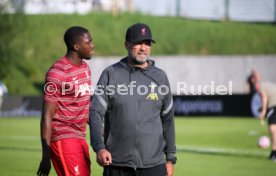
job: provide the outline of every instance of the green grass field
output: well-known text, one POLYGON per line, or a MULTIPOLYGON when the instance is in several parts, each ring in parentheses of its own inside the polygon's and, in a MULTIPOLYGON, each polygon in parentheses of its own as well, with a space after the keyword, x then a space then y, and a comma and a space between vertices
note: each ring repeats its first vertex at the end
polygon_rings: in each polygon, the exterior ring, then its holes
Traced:
MULTIPOLYGON (((258 148, 257 143, 258 138, 262 135, 268 135, 266 126, 260 126, 258 119, 248 118, 229 118, 225 117, 217 118, 196 118, 176 118, 177 148, 177 153, 178 161, 175 170, 175 176, 201 176, 199 175, 209 176, 275 176, 276 172, 276 163, 266 159, 271 149, 262 149, 258 148)), ((0 118, 0 176, 28 176, 35 175, 41 156, 41 150, 39 134, 39 118, 0 118)), ((93 176, 101 176, 101 168, 95 163, 95 153, 91 150, 92 172, 93 176)), ((53 167, 50 176, 56 175, 53 167)))

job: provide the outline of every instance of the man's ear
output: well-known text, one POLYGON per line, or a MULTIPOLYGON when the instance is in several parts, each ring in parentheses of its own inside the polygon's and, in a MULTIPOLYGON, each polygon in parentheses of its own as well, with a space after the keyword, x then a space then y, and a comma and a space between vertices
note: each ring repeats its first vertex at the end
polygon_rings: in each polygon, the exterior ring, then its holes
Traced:
POLYGON ((131 44, 129 42, 125 41, 125 45, 126 49, 130 49, 131 48, 131 44))
POLYGON ((79 49, 79 45, 78 44, 74 44, 73 47, 75 51, 78 51, 79 49))

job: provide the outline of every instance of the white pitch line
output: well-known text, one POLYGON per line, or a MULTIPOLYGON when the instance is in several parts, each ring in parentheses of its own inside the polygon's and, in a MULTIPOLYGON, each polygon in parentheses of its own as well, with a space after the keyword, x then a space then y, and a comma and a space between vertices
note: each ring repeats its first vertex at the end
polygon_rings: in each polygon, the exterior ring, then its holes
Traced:
POLYGON ((0 138, 4 139, 19 140, 39 140, 40 137, 38 136, 29 136, 21 135, 23 136, 19 135, 10 135, 6 136, 0 136, 0 138))
POLYGON ((222 154, 239 155, 257 156, 267 156, 267 155, 269 151, 263 150, 264 151, 258 150, 248 150, 228 148, 224 148, 208 147, 190 146, 177 146, 177 150, 180 151, 188 151, 202 153, 207 153, 222 154))

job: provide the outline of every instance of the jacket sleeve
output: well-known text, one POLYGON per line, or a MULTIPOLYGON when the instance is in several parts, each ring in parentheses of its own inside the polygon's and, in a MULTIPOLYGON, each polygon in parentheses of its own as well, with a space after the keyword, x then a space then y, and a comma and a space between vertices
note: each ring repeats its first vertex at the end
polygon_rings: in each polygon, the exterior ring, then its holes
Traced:
POLYGON ((94 151, 97 152, 102 149, 105 148, 103 137, 104 128, 103 127, 105 114, 108 106, 108 97, 106 91, 106 90, 108 83, 109 78, 107 70, 104 70, 100 78, 94 93, 90 107, 89 113, 89 117, 90 137, 90 143, 94 151))
POLYGON ((163 128, 163 133, 166 144, 165 152, 167 160, 175 158, 176 149, 175 140, 175 134, 174 115, 174 110, 172 94, 171 93, 169 81, 168 80, 166 75, 166 86, 169 90, 167 95, 165 95, 165 99, 164 97, 161 113, 161 116, 163 128))

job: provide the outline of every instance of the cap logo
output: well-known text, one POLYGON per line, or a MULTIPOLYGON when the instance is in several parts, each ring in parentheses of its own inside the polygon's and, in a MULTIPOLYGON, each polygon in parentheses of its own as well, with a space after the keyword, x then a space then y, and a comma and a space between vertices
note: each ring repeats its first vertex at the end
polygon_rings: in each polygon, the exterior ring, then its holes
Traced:
POLYGON ((145 35, 145 28, 142 28, 141 30, 141 34, 144 35, 145 35))

